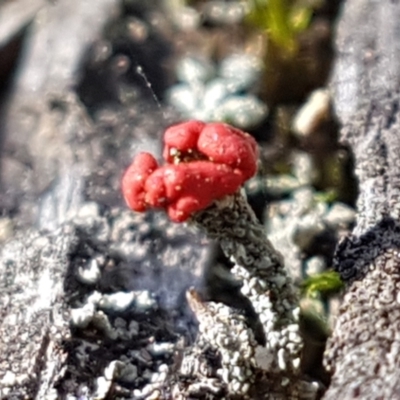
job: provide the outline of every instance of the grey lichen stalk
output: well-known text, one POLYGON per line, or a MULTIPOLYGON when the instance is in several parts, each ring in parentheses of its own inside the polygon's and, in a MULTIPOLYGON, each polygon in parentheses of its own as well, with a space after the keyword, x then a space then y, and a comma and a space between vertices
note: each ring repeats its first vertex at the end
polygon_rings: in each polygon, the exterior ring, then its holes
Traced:
POLYGON ((210 237, 218 240, 223 250, 234 263, 232 273, 243 285, 241 289, 243 295, 249 299, 262 325, 266 345, 258 345, 241 315, 232 311, 226 306, 212 303, 204 304, 191 291, 188 295, 189 302, 200 324, 200 337, 221 355, 221 369, 217 373, 227 385, 230 398, 257 398, 263 393, 261 398, 282 399, 314 398, 317 387, 301 380, 299 367, 302 348, 302 341, 298 326, 299 312, 298 299, 291 281, 284 267, 282 259, 265 236, 264 228, 258 221, 244 197, 238 193, 214 203, 211 207, 195 215, 192 220, 205 230, 210 237))
POLYGON ((196 375, 196 379, 189 385, 185 385, 182 391, 178 384, 173 391, 173 399, 186 399, 193 395, 206 394, 212 398, 223 398, 228 394, 233 394, 248 399, 250 388, 254 385, 256 364, 255 357, 256 342, 253 333, 247 324, 244 316, 224 304, 211 302, 206 303, 202 301, 200 297, 194 289, 190 289, 187 293, 187 299, 190 307, 197 317, 199 324, 199 336, 196 344, 191 350, 185 354, 180 370, 182 376, 191 376, 196 375), (203 362, 198 361, 206 351, 214 353, 215 358, 220 358, 220 368, 214 368, 203 356, 203 362))
POLYGON ((195 217, 196 222, 206 229, 209 236, 218 240, 223 250, 235 263, 231 273, 243 283, 241 291, 251 302, 262 324, 267 345, 269 362, 268 369, 275 372, 280 370, 297 371, 301 349, 301 341, 298 330, 298 319, 299 313, 298 300, 289 277, 283 265, 282 257, 272 246, 265 235, 263 226, 258 222, 247 202, 240 194, 226 198, 195 217))

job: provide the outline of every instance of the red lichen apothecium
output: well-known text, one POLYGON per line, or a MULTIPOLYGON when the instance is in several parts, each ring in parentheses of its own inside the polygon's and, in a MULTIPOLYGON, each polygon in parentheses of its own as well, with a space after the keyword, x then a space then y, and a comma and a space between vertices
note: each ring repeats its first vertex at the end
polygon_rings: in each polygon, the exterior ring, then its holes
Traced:
POLYGON ((209 206, 213 201, 236 192, 242 184, 256 173, 257 166, 258 150, 256 142, 251 135, 224 123, 207 123, 193 120, 170 127, 166 131, 164 137, 164 146, 163 157, 167 164, 159 166, 155 158, 149 153, 139 153, 124 175, 122 182, 122 189, 124 197, 129 207, 136 211, 144 211, 150 207, 162 208, 166 210, 171 219, 176 222, 182 222, 188 219, 193 213, 209 206))

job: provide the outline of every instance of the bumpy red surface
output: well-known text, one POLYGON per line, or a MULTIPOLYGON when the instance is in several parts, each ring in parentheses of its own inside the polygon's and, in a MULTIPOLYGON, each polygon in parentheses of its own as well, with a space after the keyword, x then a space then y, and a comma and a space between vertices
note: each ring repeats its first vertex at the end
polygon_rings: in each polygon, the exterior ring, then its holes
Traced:
POLYGON ((124 175, 122 182, 122 190, 126 201, 130 208, 136 211, 144 211, 150 207, 162 208, 166 210, 173 221, 180 222, 187 220, 193 213, 209 206, 214 201, 227 195, 235 193, 244 182, 256 173, 258 153, 256 142, 252 136, 229 125, 221 123, 212 123, 206 124, 199 121, 190 121, 170 127, 165 133, 163 157, 167 163, 160 167, 154 157, 147 153, 140 153, 135 159, 124 175))

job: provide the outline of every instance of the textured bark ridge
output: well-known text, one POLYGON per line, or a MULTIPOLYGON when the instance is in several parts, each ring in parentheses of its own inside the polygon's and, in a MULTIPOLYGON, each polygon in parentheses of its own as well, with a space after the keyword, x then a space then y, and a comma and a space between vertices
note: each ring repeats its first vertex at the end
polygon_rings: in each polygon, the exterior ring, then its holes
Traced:
POLYGON ((57 379, 65 362, 67 354, 61 347, 61 338, 65 340, 69 337, 68 313, 64 298, 63 284, 68 270, 68 253, 74 241, 74 233, 60 230, 57 235, 47 236, 32 232, 22 239, 16 240, 5 246, 0 256, 0 289, 2 293, 0 297, 1 322, 0 331, 0 385, 2 398, 19 399, 43 398, 52 392, 51 386, 57 379))
POLYGON ((398 28, 400 13, 400 3, 391 1, 353 0, 345 2, 342 16, 338 26, 337 45, 338 54, 331 84, 333 89, 336 112, 342 124, 341 140, 350 146, 355 156, 355 170, 359 183, 358 216, 353 233, 338 246, 335 258, 337 269, 348 286, 333 334, 328 343, 325 356, 326 367, 333 373, 332 383, 325 396, 326 399, 350 399, 354 398, 371 399, 389 399, 398 398, 400 391, 400 373, 398 368, 400 360, 400 235, 399 215, 400 211, 400 179, 399 92, 400 32, 398 28))

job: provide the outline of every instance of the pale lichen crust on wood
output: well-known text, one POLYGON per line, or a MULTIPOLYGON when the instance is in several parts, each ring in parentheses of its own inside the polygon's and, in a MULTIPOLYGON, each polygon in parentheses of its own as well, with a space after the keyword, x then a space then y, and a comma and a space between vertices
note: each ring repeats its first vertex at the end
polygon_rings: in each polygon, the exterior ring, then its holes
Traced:
POLYGON ((338 28, 337 43, 337 59, 331 82, 336 112, 342 125, 341 137, 343 142, 350 146, 355 158, 355 172, 359 182, 359 190, 357 222, 351 235, 342 241, 336 250, 335 267, 348 285, 332 336, 328 341, 325 357, 326 365, 333 375, 331 384, 325 396, 326 399, 351 398, 376 399, 388 399, 397 398, 400 390, 400 377, 398 369, 400 358, 400 299, 398 294, 400 259, 399 247, 400 187, 400 146, 399 127, 400 82, 398 66, 400 58, 398 24, 400 6, 399 2, 354 0, 345 3, 338 28))

